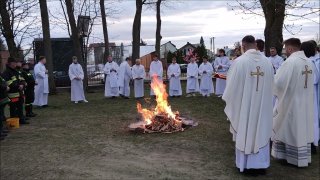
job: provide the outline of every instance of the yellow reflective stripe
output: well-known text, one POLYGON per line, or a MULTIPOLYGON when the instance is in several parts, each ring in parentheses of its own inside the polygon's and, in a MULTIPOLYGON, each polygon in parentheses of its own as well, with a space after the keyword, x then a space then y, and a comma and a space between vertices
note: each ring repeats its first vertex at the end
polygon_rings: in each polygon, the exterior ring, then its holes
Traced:
POLYGON ((19 76, 19 80, 25 81, 25 79, 21 76, 19 76))
POLYGON ((16 81, 17 80, 15 76, 12 76, 10 80, 6 81, 9 87, 14 81, 16 81))
POLYGON ((7 81, 6 81, 9 87, 15 80, 9 80, 7 81))
POLYGON ((20 93, 8 93, 8 97, 11 98, 13 98, 20 97, 20 93))

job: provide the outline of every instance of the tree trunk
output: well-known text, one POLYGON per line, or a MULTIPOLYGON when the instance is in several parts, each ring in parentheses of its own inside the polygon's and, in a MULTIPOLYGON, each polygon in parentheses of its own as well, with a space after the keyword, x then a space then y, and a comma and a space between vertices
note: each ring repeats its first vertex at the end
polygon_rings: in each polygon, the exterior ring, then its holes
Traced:
POLYGON ((282 53, 283 45, 282 46, 283 40, 283 28, 285 13, 285 0, 260 0, 261 6, 262 6, 265 18, 266 24, 264 32, 265 38, 265 46, 266 56, 270 56, 270 47, 274 47, 276 48, 279 55, 283 54, 282 53))
MULTIPOLYGON (((85 65, 82 54, 82 48, 83 44, 80 43, 80 39, 79 34, 75 20, 74 14, 73 11, 73 0, 65 0, 67 12, 71 29, 71 33, 72 33, 71 37, 73 42, 73 47, 75 55, 78 59, 78 61, 82 67, 84 72, 84 79, 83 86, 84 84, 84 89, 87 90, 88 83, 87 72, 87 68, 85 65)), ((71 59, 70 62, 71 64, 71 59)))
POLYGON ((161 41, 162 37, 161 34, 161 4, 162 0, 157 0, 156 7, 157 10, 156 11, 157 24, 156 31, 156 40, 155 47, 156 53, 159 57, 160 58, 161 58, 160 51, 161 41))
POLYGON ((19 56, 19 51, 14 40, 14 36, 12 27, 13 27, 10 21, 10 17, 9 13, 7 9, 7 4, 5 0, 1 0, 0 3, 0 12, 2 24, 3 32, 2 32, 6 40, 6 41, 11 58, 12 57, 18 58, 19 56))
POLYGON ((105 3, 104 5, 105 1, 104 0, 100 0, 100 5, 102 20, 103 31, 105 44, 105 49, 103 62, 105 63, 107 58, 109 55, 109 42, 108 31, 106 18, 105 7, 105 3))
POLYGON ((43 39, 45 51, 45 55, 47 62, 46 64, 48 69, 49 79, 49 83, 50 93, 55 94, 56 92, 56 87, 54 82, 53 73, 53 68, 52 49, 50 35, 50 27, 48 14, 47 5, 47 1, 45 0, 39 0, 40 5, 41 17, 42 23, 43 39))
POLYGON ((132 59, 134 65, 136 59, 140 58, 140 41, 141 23, 141 18, 142 12, 143 0, 136 0, 136 11, 133 24, 132 35, 133 40, 132 43, 132 59))

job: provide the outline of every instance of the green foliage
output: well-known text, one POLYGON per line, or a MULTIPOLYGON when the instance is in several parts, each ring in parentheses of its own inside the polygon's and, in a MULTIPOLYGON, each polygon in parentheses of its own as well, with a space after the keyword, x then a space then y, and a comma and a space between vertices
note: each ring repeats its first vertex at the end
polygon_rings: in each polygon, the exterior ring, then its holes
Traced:
POLYGON ((200 40, 200 44, 203 45, 204 45, 204 40, 202 36, 201 36, 200 40))
POLYGON ((173 52, 172 54, 170 50, 167 54, 167 62, 168 64, 172 63, 172 59, 174 56, 173 52))
POLYGON ((194 53, 198 54, 197 55, 198 58, 199 56, 199 62, 197 63, 201 64, 203 60, 203 57, 206 56, 207 56, 207 51, 204 44, 201 44, 201 46, 199 46, 195 49, 194 53))
POLYGON ((184 61, 183 52, 181 50, 177 50, 177 51, 172 53, 172 52, 169 51, 167 55, 167 62, 168 64, 172 63, 172 58, 175 57, 176 57, 178 65, 179 64, 185 64, 186 62, 184 61))

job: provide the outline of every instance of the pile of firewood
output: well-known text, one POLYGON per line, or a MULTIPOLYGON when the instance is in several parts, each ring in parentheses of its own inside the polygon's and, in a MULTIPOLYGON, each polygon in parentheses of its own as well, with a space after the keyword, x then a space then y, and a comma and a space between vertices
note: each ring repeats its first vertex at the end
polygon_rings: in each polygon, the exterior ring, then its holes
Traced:
POLYGON ((182 128, 182 122, 179 120, 168 117, 166 114, 161 114, 154 116, 155 117, 151 120, 152 122, 151 124, 145 125, 146 131, 155 132, 160 132, 167 133, 171 132, 184 131, 184 128, 182 128))
POLYGON ((175 118, 171 118, 166 115, 168 114, 164 114, 156 115, 151 119, 151 123, 146 125, 144 121, 140 120, 138 122, 130 124, 128 128, 129 128, 130 131, 140 133, 170 133, 179 132, 183 131, 188 128, 193 127, 198 125, 198 123, 180 116, 179 113, 175 113, 176 117, 175 118))

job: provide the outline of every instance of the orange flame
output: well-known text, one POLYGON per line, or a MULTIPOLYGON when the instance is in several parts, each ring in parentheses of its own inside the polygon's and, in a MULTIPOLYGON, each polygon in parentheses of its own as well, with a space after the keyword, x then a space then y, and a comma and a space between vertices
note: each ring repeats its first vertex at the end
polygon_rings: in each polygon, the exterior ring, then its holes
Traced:
POLYGON ((163 82, 159 80, 155 75, 151 84, 152 91, 153 89, 155 96, 156 94, 156 100, 157 104, 155 110, 153 111, 146 109, 142 108, 141 104, 138 103, 137 106, 138 112, 142 115, 143 119, 146 123, 148 125, 152 123, 151 119, 156 115, 161 114, 166 114, 168 117, 169 118, 175 119, 176 115, 176 114, 172 112, 171 108, 169 105, 167 100, 168 96, 167 92, 166 91, 166 87, 163 83, 163 82))

